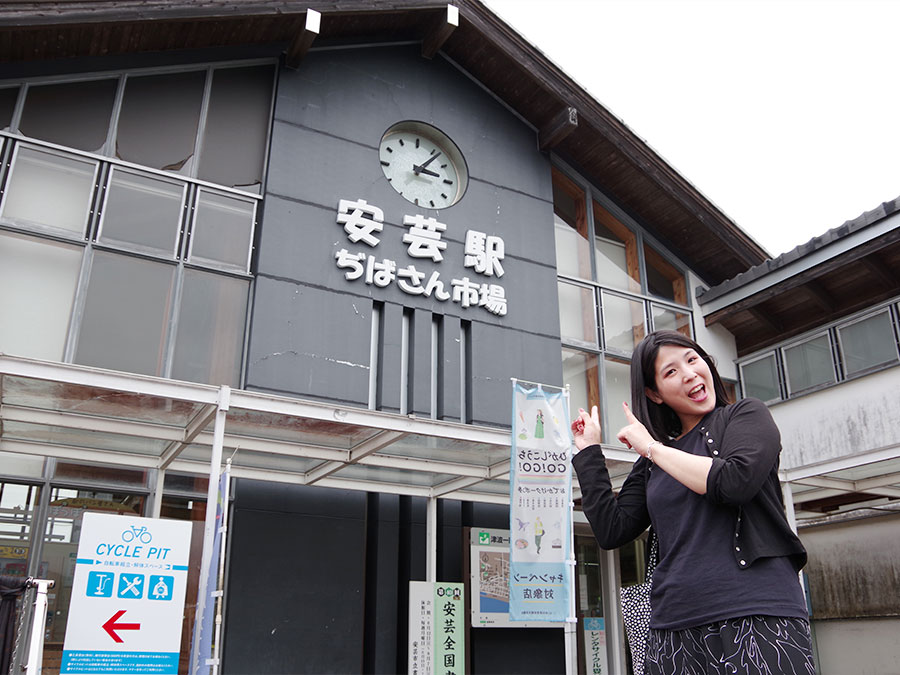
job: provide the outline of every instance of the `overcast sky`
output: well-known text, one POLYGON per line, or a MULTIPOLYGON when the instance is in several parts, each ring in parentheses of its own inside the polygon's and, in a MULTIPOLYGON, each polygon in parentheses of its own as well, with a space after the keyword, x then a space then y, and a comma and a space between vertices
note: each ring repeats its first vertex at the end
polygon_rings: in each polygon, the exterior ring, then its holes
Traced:
POLYGON ((483 0, 493 10, 620 119, 771 254, 775 256, 900 195, 900 94, 898 30, 900 26, 900 0, 483 0))

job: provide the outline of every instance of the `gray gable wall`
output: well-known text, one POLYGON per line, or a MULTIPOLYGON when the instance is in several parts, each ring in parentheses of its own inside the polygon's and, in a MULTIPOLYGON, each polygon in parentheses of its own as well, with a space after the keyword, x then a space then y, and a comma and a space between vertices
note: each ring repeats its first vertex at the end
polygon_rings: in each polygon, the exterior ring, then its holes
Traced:
POLYGON ((550 167, 547 156, 538 151, 535 132, 444 59, 423 60, 416 46, 312 51, 298 70, 282 69, 278 84, 264 214, 262 218, 246 380, 247 388, 366 406, 368 401, 373 305, 380 306, 378 408, 391 411, 400 410, 401 341, 404 310, 409 322, 409 412, 431 416, 432 322, 438 321, 438 418, 460 419, 460 388, 466 388, 467 421, 508 426, 511 377, 561 385, 561 367, 550 167), (448 209, 437 211, 414 206, 395 193, 381 172, 377 146, 386 129, 401 120, 419 120, 438 127, 456 142, 466 159, 471 180, 463 200, 448 209), (399 268, 413 263, 428 275, 436 269, 449 292, 451 279, 467 276, 476 283, 500 283, 508 300, 508 315, 499 318, 482 307, 463 308, 457 303, 403 293, 394 283, 384 288, 364 284, 364 279, 347 280, 335 263, 335 253, 342 248, 396 261, 399 268), (383 210, 385 223, 376 247, 351 242, 336 218, 339 200, 363 200, 383 210), (465 235, 469 228, 504 238, 506 255, 503 278, 485 277, 463 266, 465 235), (402 238, 409 228, 403 225, 404 215, 433 217, 445 224, 443 261, 410 258, 402 238), (469 342, 468 354, 460 352, 461 339, 469 342))

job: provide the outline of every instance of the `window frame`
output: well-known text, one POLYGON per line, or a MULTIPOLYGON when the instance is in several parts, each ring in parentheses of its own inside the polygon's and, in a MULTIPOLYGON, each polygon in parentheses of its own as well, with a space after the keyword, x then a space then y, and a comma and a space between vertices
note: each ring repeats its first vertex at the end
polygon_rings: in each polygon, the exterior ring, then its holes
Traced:
POLYGON ((847 380, 853 379, 900 363, 900 349, 898 349, 898 343, 895 318, 890 306, 886 306, 878 310, 839 324, 834 327, 836 345, 840 359, 840 366, 843 377, 847 380), (893 358, 861 369, 850 373, 847 368, 847 359, 844 347, 844 340, 842 330, 883 314, 887 315, 891 336, 891 342, 894 351, 893 358))

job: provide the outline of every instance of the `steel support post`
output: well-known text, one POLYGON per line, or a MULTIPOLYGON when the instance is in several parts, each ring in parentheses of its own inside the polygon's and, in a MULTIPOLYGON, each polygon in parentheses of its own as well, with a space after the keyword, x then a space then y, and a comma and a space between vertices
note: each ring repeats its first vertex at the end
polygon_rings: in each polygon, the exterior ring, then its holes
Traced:
POLYGON ((219 477, 222 462, 226 416, 229 408, 231 391, 230 387, 223 385, 220 389, 218 405, 215 417, 214 434, 210 462, 210 468, 200 575, 194 624, 190 672, 195 675, 209 671, 205 661, 210 655, 199 655, 199 641, 203 614, 206 609, 206 594, 214 540, 216 517, 216 505, 218 498, 219 477))

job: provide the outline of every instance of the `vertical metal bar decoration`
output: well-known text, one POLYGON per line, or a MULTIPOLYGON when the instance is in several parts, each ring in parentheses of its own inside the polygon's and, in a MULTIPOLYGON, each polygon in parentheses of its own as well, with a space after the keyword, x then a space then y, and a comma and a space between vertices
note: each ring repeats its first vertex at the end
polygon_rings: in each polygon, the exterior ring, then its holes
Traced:
POLYGON ((568 419, 568 401, 561 388, 513 380, 513 405, 510 477, 510 620, 566 622, 572 616, 570 592, 573 576, 571 547, 572 507, 570 450, 572 442, 568 419))
POLYGON ((224 472, 220 491, 221 509, 221 525, 219 529, 220 535, 217 586, 215 593, 216 601, 215 628, 213 647, 212 666, 211 675, 219 675, 222 651, 221 647, 225 581, 224 576, 227 545, 228 520, 230 493, 230 474, 232 461, 230 457, 226 462, 226 467, 224 472))
POLYGON ((205 663, 208 653, 203 656, 201 664, 200 647, 203 615, 206 610, 206 601, 215 534, 216 518, 216 509, 219 493, 219 482, 223 451, 225 423, 230 403, 230 387, 223 385, 220 389, 218 408, 215 419, 213 442, 210 461, 210 470, 200 575, 193 634, 190 673, 194 675, 209 671, 205 663))

